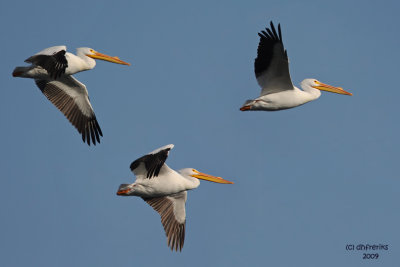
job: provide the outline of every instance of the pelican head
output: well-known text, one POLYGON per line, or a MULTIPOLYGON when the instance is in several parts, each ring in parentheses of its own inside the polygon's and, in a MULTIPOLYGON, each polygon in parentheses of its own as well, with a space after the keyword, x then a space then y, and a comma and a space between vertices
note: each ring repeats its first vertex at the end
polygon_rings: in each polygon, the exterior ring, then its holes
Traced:
POLYGON ((336 87, 326 84, 323 83, 315 79, 306 79, 301 82, 301 86, 306 92, 307 90, 307 88, 314 88, 319 90, 326 91, 334 93, 342 94, 347 95, 351 95, 353 94, 344 90, 340 87, 336 87))
POLYGON ((226 184, 233 184, 233 182, 226 180, 220 177, 218 177, 211 175, 203 173, 195 169, 191 168, 180 169, 179 172, 180 174, 185 177, 191 177, 212 182, 226 184))
POLYGON ((105 54, 103 54, 94 50, 94 49, 86 47, 81 47, 83 48, 77 48, 77 55, 83 55, 91 58, 96 59, 102 60, 114 63, 125 65, 131 65, 131 64, 121 60, 117 57, 112 57, 105 54))

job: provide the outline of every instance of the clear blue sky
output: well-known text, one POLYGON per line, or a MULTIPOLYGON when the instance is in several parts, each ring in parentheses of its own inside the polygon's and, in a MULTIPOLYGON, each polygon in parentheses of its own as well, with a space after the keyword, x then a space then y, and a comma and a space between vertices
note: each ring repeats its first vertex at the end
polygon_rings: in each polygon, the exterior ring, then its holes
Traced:
POLYGON ((1 217, 0 266, 330 266, 400 266, 399 207, 400 196, 399 165, 399 108, 400 90, 398 81, 400 6, 398 1, 375 2, 369 1, 264 1, 67 1, 3 1, 0 5, 0 27, 2 38, 0 117, 1 132, 0 167, 1 176, 0 197, 1 217), (133 63, 128 67, 99 61, 94 70, 76 75, 87 87, 104 136, 99 146, 89 147, 82 142, 80 136, 65 118, 40 92, 32 80, 12 78, 11 71, 28 57, 46 47, 64 44, 74 53, 76 47, 86 46, 133 63), (135 159, 156 148, 171 143, 176 144, 167 162, 174 169, 190 167, 234 181, 234 185, 222 185, 204 182, 188 194, 186 240, 182 253, 171 252, 167 246, 159 215, 138 197, 124 198, 114 195, 120 184, 135 181, 128 165, 135 159), (244 100, 257 96, 260 91, 254 76, 253 65, 259 38, 256 34, 270 22, 281 23, 284 43, 288 51, 292 79, 297 86, 304 78, 315 78, 352 92, 353 97, 323 93, 320 99, 295 109, 277 112, 239 112, 244 100), (360 244, 389 244, 389 251, 379 251, 379 260, 363 260, 361 251, 345 251, 345 245, 360 244))

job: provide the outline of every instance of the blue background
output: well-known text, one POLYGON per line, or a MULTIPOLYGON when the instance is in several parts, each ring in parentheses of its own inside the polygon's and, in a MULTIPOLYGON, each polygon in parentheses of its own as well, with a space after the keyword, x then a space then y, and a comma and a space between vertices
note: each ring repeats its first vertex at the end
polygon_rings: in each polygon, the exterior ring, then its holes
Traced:
POLYGON ((399 159, 398 63, 399 59, 399 1, 207 1, 189 1, 3 1, 0 5, 0 29, 2 36, 0 74, 2 86, 0 101, 1 148, 0 153, 0 205, 1 211, 0 266, 373 266, 399 266, 399 159), (26 58, 47 47, 64 44, 74 53, 76 47, 86 46, 133 63, 130 67, 98 61, 95 70, 76 74, 77 78, 87 86, 95 112, 104 134, 100 145, 88 147, 67 120, 40 92, 32 80, 12 78, 11 73, 15 66, 23 66, 26 58), (119 185, 135 181, 128 165, 135 159, 159 147, 171 143, 176 144, 167 162, 174 169, 190 167, 234 181, 235 185, 222 185, 204 182, 188 194, 186 240, 182 253, 170 252, 158 214, 139 198, 124 198, 114 195, 119 185), (325 93, 317 100, 297 108, 278 112, 239 112, 246 99, 257 97, 260 91, 254 76, 253 65, 259 38, 256 34, 267 26, 271 20, 281 24, 284 43, 289 55, 291 75, 296 86, 305 78, 316 78, 354 93, 353 97, 325 93), (362 260, 363 251, 345 251, 346 244, 389 244, 388 250, 380 250, 378 260, 362 260))

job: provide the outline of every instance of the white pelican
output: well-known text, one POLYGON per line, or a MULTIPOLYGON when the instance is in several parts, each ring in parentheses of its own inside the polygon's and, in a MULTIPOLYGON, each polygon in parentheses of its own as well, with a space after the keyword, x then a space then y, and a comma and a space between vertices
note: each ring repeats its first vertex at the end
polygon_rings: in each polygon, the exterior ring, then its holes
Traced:
POLYGON ((244 105, 239 109, 242 111, 252 111, 261 110, 274 111, 292 108, 306 103, 319 98, 321 94, 320 90, 341 94, 352 95, 351 93, 345 91, 341 88, 328 85, 321 82, 315 79, 306 79, 301 82, 302 91, 292 84, 289 71, 289 63, 287 53, 283 45, 280 24, 278 24, 278 35, 271 20, 271 29, 266 28, 266 31, 259 32, 260 40, 254 65, 256 78, 258 83, 262 88, 260 97, 253 100, 247 100, 244 105))
POLYGON ((175 145, 170 144, 155 150, 144 156, 139 158, 131 163, 130 168, 137 178, 134 184, 121 184, 116 195, 125 196, 139 196, 151 206, 156 211, 160 214, 162 223, 167 237, 167 243, 171 250, 182 250, 185 236, 185 204, 187 197, 187 191, 198 187, 200 183, 199 179, 211 181, 216 183, 231 184, 234 183, 218 177, 202 173, 194 169, 190 168, 183 169, 177 172, 167 166, 165 162, 168 156, 169 152, 175 145))
POLYGON ((60 110, 82 135, 83 141, 90 145, 90 139, 95 146, 96 142, 100 143, 100 136, 102 136, 102 132, 98 123, 93 109, 89 100, 88 92, 85 85, 77 80, 71 75, 79 72, 95 68, 96 62, 94 59, 99 59, 115 63, 126 65, 131 65, 121 60, 117 57, 112 57, 98 52, 90 48, 77 48, 76 55, 66 52, 66 46, 55 46, 47 48, 25 60, 26 63, 31 63, 31 66, 21 67, 16 67, 12 74, 14 77, 33 78, 36 84, 45 96, 60 110))

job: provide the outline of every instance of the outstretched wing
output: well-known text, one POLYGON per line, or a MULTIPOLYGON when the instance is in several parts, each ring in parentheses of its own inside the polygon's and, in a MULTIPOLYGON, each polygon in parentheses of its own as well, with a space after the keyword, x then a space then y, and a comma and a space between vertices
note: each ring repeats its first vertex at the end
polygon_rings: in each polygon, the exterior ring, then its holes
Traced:
POLYGON ((82 135, 83 141, 90 145, 91 141, 96 146, 96 139, 99 144, 100 142, 100 136, 102 136, 102 132, 98 123, 93 109, 89 100, 88 93, 85 85, 80 82, 72 76, 62 75, 59 79, 55 80, 50 79, 46 80, 42 79, 35 79, 36 84, 45 96, 60 110, 82 135))
POLYGON ((130 168, 133 173, 137 176, 143 176, 150 179, 153 177, 157 177, 164 166, 165 169, 170 167, 166 166, 165 162, 169 154, 169 151, 175 146, 171 144, 160 148, 156 150, 151 152, 148 154, 137 159, 131 163, 130 168))
POLYGON ((56 46, 54 47, 47 48, 25 60, 25 62, 33 64, 41 67, 45 69, 48 73, 50 77, 54 79, 58 79, 61 75, 65 73, 65 71, 68 66, 68 62, 65 55, 66 53, 66 46, 56 46))
POLYGON ((276 31, 272 21, 270 22, 271 29, 267 28, 259 34, 260 40, 254 65, 255 69, 255 73, 258 83, 262 87, 261 95, 275 93, 286 90, 293 90, 294 88, 290 77, 287 52, 284 48, 282 38, 280 24, 278 24, 278 34, 276 31))
POLYGON ((185 204, 187 197, 187 192, 183 191, 169 196, 152 198, 143 198, 150 206, 160 214, 162 223, 167 237, 167 243, 171 250, 181 251, 184 244, 185 234, 185 225, 186 221, 185 208, 185 204))

